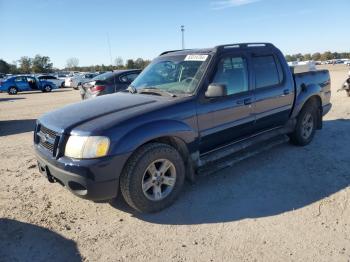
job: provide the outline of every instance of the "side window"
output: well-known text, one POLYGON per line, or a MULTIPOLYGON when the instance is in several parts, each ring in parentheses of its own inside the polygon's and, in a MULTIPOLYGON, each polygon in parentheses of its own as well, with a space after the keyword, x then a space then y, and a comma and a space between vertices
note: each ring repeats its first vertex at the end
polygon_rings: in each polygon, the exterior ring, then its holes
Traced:
POLYGON ((255 82, 256 88, 260 88, 272 86, 280 84, 282 80, 282 73, 281 68, 281 66, 279 71, 278 69, 278 65, 277 65, 273 55, 267 55, 265 56, 257 56, 252 58, 253 68, 255 75, 255 82))
POLYGON ((128 82, 128 79, 127 75, 124 75, 120 77, 120 81, 124 83, 128 82))
POLYGON ((128 81, 131 82, 139 75, 136 73, 131 73, 133 74, 128 74, 127 77, 128 81))
POLYGON ((27 81, 26 77, 18 76, 20 77, 16 77, 14 81, 17 82, 23 82, 27 81))
POLYGON ((241 57, 224 57, 219 61, 216 72, 213 79, 212 83, 216 83, 225 84, 227 89, 227 95, 230 95, 239 93, 244 92, 249 90, 248 80, 248 76, 247 63, 245 58, 241 57))

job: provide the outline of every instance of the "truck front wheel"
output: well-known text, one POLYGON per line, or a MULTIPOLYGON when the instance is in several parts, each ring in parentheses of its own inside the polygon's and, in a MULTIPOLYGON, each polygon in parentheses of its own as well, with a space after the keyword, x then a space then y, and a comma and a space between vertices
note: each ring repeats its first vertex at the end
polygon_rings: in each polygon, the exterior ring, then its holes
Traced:
POLYGON ((124 169, 120 179, 120 186, 122 194, 126 202, 133 208, 142 213, 149 213, 159 211, 171 205, 179 195, 183 187, 185 175, 185 167, 182 157, 176 149, 166 144, 158 143, 151 143, 145 145, 138 149, 128 161, 124 169))
POLYGON ((310 143, 314 137, 317 125, 317 110, 318 110, 315 104, 311 103, 309 103, 303 107, 297 119, 297 123, 294 132, 290 134, 290 140, 293 144, 301 146, 304 146, 310 143))

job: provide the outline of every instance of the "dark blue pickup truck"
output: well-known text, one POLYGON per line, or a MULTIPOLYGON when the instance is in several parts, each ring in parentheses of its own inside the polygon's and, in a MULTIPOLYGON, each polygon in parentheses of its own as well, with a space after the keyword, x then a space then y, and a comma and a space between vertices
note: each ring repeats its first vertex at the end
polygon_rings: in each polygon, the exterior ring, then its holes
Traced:
POLYGON ((58 182, 79 197, 96 201, 114 199, 120 190, 127 203, 139 212, 156 212, 172 204, 179 195, 186 178, 192 181, 201 170, 228 162, 235 157, 244 155, 251 150, 264 146, 267 141, 288 136, 293 144, 304 146, 312 141, 316 129, 322 129, 322 118, 331 108, 330 76, 327 70, 306 72, 294 74, 287 64, 282 53, 274 45, 267 43, 221 45, 208 49, 181 50, 164 52, 151 63, 132 83, 126 91, 74 104, 46 114, 38 119, 34 135, 34 146, 40 171, 52 182, 58 182))

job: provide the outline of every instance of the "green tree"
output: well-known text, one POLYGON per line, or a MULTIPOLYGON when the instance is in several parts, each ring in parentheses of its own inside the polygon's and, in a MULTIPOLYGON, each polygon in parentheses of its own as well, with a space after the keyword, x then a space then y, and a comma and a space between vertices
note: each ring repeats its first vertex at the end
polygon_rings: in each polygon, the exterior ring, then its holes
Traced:
POLYGON ((10 71, 10 65, 5 61, 1 59, 0 60, 0 73, 3 73, 8 74, 10 71))
POLYGON ((329 60, 333 59, 333 54, 329 51, 322 53, 321 56, 321 60, 326 61, 324 60, 329 60))
POLYGON ((128 59, 126 63, 126 68, 129 69, 134 69, 135 67, 135 63, 133 59, 128 59))
POLYGON ((317 53, 312 54, 312 60, 317 61, 321 60, 321 54, 319 52, 315 52, 317 53))
POLYGON ((24 56, 20 58, 18 62, 19 62, 19 72, 22 73, 29 73, 31 72, 32 60, 32 59, 26 56, 24 56))
POLYGON ((308 61, 312 60, 312 58, 311 54, 307 53, 309 54, 305 54, 304 53, 303 58, 304 61, 308 61))
POLYGON ((36 55, 32 61, 32 71, 35 73, 47 73, 52 72, 53 63, 50 62, 50 58, 48 56, 44 56, 36 55))

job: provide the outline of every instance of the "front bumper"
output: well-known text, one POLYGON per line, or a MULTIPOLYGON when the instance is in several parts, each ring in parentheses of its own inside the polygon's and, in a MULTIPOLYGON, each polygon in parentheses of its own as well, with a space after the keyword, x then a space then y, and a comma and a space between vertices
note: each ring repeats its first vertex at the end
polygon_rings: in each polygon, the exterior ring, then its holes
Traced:
POLYGON ((119 183, 119 177, 122 171, 124 164, 128 158, 128 154, 110 157, 106 157, 99 159, 75 160, 66 157, 62 157, 58 159, 52 157, 45 154, 39 146, 35 144, 35 153, 38 163, 39 171, 51 182, 57 182, 66 188, 75 195, 82 198, 95 201, 108 200, 116 197, 118 193, 119 183))

